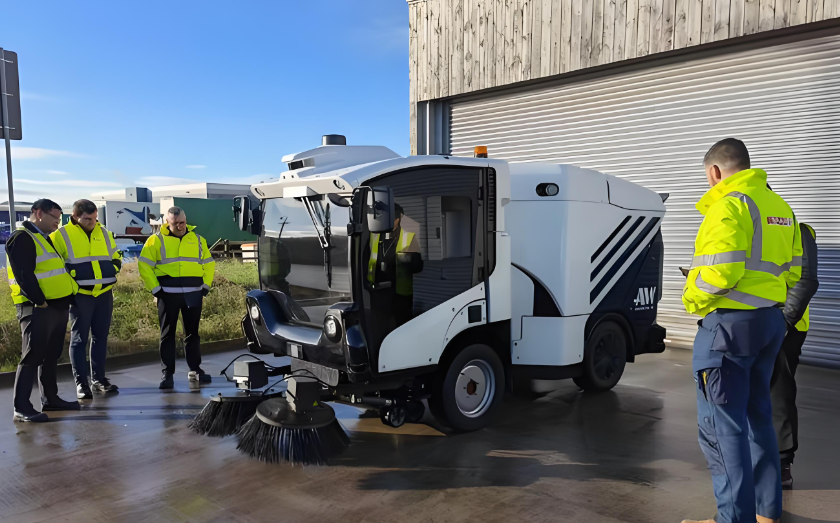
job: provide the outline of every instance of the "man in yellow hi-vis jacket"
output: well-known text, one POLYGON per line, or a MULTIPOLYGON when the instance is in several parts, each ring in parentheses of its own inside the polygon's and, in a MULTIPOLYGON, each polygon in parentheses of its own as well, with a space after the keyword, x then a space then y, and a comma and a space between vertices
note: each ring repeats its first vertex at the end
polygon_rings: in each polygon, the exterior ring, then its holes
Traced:
POLYGON ((209 293, 213 280, 215 264, 205 240, 194 231, 195 227, 187 224, 185 212, 176 206, 168 210, 160 232, 148 238, 141 252, 138 269, 146 287, 156 298, 160 324, 160 353, 162 364, 162 377, 159 389, 165 390, 174 388, 173 376, 175 368, 176 348, 175 337, 178 318, 182 314, 186 340, 185 352, 191 382, 208 383, 212 380, 200 367, 201 362, 199 328, 203 297, 209 293))
POLYGON ((121 266, 122 255, 118 249, 113 235, 97 221, 98 213, 96 205, 88 199, 75 201, 69 222, 49 236, 56 250, 64 259, 67 272, 75 279, 79 289, 70 307, 71 337, 69 352, 76 385, 78 399, 91 399, 93 393, 117 392, 117 386, 110 383, 105 371, 108 336, 111 323, 114 303, 112 289, 121 266), (90 365, 87 360, 87 347, 89 335, 91 339, 90 365))
POLYGON ((697 383, 699 442, 711 471, 718 512, 715 520, 720 523, 745 523, 778 521, 782 510, 780 464, 772 414, 769 385, 775 361, 786 332, 785 318, 782 310, 789 289, 800 279, 802 248, 799 228, 792 211, 785 201, 767 187, 767 174, 759 169, 751 169, 748 151, 741 140, 729 138, 716 143, 704 157, 705 172, 711 188, 695 206, 705 217, 695 240, 695 253, 682 298, 687 312, 703 317, 694 345, 693 369, 697 383))

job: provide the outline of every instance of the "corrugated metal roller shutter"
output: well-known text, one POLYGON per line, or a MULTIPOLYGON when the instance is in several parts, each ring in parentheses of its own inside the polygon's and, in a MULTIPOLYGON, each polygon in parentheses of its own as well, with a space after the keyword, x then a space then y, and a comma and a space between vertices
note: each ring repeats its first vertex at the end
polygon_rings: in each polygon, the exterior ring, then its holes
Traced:
POLYGON ((663 229, 666 250, 663 300, 660 306, 660 323, 667 327, 671 341, 688 347, 696 331, 696 321, 684 313, 680 298, 683 279, 677 267, 690 265, 694 238, 702 218, 693 206, 707 189, 701 158, 712 143, 729 135, 743 139, 750 149, 754 166, 768 170, 771 185, 791 204, 799 219, 816 228, 820 250, 820 290, 812 305, 812 325, 802 361, 840 367, 840 137, 840 37, 832 36, 659 66, 589 80, 478 99, 451 102, 450 144, 453 155, 470 155, 475 145, 488 145, 491 156, 516 161, 552 161, 590 167, 631 180, 658 192, 670 192, 663 229))

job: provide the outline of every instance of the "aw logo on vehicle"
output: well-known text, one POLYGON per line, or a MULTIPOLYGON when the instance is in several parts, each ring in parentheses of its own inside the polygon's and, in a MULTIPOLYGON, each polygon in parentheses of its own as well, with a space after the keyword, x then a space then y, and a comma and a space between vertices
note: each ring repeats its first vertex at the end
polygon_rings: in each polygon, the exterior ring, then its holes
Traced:
POLYGON ((655 304, 656 293, 657 287, 643 287, 638 289, 637 297, 635 298, 634 303, 635 307, 632 309, 635 311, 652 310, 655 304))

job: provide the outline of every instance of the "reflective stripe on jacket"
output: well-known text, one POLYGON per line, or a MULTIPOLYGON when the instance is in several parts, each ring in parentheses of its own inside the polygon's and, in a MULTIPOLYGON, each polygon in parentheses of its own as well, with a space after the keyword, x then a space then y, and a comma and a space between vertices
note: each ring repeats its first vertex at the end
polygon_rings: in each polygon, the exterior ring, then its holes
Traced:
POLYGON ((85 230, 71 220, 71 222, 52 233, 50 237, 57 251, 65 259, 66 269, 75 280, 79 287, 78 293, 98 296, 109 291, 117 281, 116 275, 119 271, 113 262, 121 259, 122 255, 118 249, 114 236, 98 222, 89 237, 85 230))
POLYGON ((781 307, 785 303, 788 288, 794 286, 801 276, 802 254, 801 235, 793 213, 785 201, 767 187, 767 173, 759 169, 749 169, 730 176, 708 191, 695 206, 705 217, 695 240, 695 256, 685 284, 682 300, 688 313, 704 316, 719 308, 747 310, 766 307, 781 307))
MULTIPOLYGON (((402 263, 396 262, 396 293, 403 296, 409 296, 413 295, 413 277, 410 271, 402 263)), ((376 266, 380 241, 380 234, 376 233, 371 233, 370 244, 370 256, 368 266, 368 282, 375 283, 376 266)), ((401 228, 397 242, 395 255, 403 252, 410 246, 415 234, 407 231, 401 228)))
MULTIPOLYGON (((36 250, 36 264, 34 270, 40 288, 47 300, 60 299, 75 294, 78 288, 77 284, 66 270, 64 260, 41 233, 34 233, 23 227, 16 230, 23 231, 33 239, 36 250)), ((28 298, 22 294, 20 286, 16 282, 11 263, 7 257, 7 274, 13 303, 18 304, 29 302, 28 298)))
POLYGON ((213 281, 215 264, 205 239, 194 232, 195 227, 188 225, 186 234, 179 239, 169 232, 168 224, 164 223, 159 233, 148 238, 141 252, 138 265, 140 274, 146 289, 154 294, 160 290, 167 293, 188 293, 209 290, 213 281))

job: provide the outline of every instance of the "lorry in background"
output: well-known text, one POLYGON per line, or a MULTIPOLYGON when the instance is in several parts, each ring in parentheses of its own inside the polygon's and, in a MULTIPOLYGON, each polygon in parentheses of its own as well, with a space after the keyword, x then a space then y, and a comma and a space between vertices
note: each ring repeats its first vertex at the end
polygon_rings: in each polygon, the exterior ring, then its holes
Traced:
POLYGON ((214 254, 234 255, 240 252, 242 244, 253 243, 257 240, 257 235, 241 230, 236 223, 231 219, 232 199, 208 199, 184 197, 165 197, 160 200, 159 207, 164 210, 174 207, 182 208, 187 217, 188 224, 196 226, 196 233, 205 238, 209 247, 214 254))
POLYGON ((153 230, 149 220, 155 218, 160 214, 160 205, 156 203, 144 202, 114 201, 97 202, 99 213, 99 222, 117 237, 126 236, 146 237, 152 234, 153 230))

